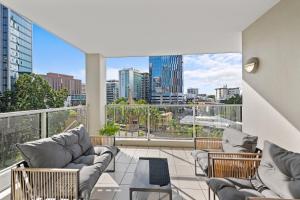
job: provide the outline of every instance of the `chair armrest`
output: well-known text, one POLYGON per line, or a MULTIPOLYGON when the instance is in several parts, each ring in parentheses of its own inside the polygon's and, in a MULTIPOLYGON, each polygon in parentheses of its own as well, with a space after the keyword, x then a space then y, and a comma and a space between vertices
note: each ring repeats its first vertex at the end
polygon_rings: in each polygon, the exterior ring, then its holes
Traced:
POLYGON ((211 157, 213 158, 209 159, 210 164, 208 165, 209 169, 209 173, 210 177, 219 177, 223 178, 224 177, 245 178, 251 178, 255 175, 256 171, 259 166, 261 159, 259 158, 253 158, 237 157, 233 158, 227 157, 211 157))
POLYGON ((194 140, 194 146, 196 150, 214 149, 218 150, 222 149, 222 139, 220 138, 201 137, 196 137, 194 140))
POLYGON ((208 157, 211 158, 261 158, 262 154, 260 153, 256 153, 238 152, 234 153, 228 152, 208 152, 208 157))
POLYGON ((78 199, 79 189, 79 169, 65 169, 43 168, 22 168, 18 168, 12 169, 11 174, 11 200, 36 199, 78 199))
POLYGON ((113 136, 103 136, 97 135, 99 136, 90 136, 90 139, 93 146, 100 145, 100 146, 105 145, 115 146, 115 137, 113 136))

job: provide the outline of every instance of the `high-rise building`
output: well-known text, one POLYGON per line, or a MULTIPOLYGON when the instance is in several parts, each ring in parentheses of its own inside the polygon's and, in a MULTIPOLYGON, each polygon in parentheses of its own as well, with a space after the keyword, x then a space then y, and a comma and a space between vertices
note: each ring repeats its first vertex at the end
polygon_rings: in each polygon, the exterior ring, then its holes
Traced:
POLYGON ((147 101, 148 103, 149 101, 149 94, 150 90, 149 83, 149 73, 145 72, 141 73, 142 75, 142 79, 141 98, 147 101))
POLYGON ((198 88, 188 88, 187 91, 187 95, 186 96, 187 100, 192 99, 194 99, 195 101, 195 99, 198 95, 199 91, 198 88))
POLYGON ((173 55, 169 56, 149 56, 149 69, 150 83, 151 103, 158 104, 156 103, 161 103, 173 104, 182 103, 184 99, 183 90, 183 61, 181 55, 173 55))
POLYGON ((82 84, 81 87, 81 94, 84 94, 85 96, 86 92, 86 84, 82 84))
POLYGON ((0 62, 0 92, 4 92, 6 90, 11 90, 16 80, 21 73, 32 73, 32 22, 4 6, 0 4, 0 62))
POLYGON ((216 89, 216 101, 218 102, 222 102, 236 95, 240 95, 240 88, 236 87, 237 88, 228 88, 227 85, 224 85, 224 86, 220 88, 216 88, 215 91, 216 89))
POLYGON ((80 95, 81 93, 82 87, 81 80, 77 79, 74 79, 74 77, 69 75, 54 73, 48 73, 45 75, 39 75, 41 76, 45 79, 54 90, 67 89, 69 93, 69 95, 80 95))
POLYGON ((129 69, 124 69, 119 71, 119 85, 120 83, 119 90, 120 88, 119 95, 120 97, 124 97, 130 100, 131 98, 134 99, 141 99, 142 97, 142 80, 143 76, 140 71, 137 70, 133 68, 127 68, 129 69))
POLYGON ((117 80, 108 80, 106 83, 106 94, 107 104, 114 102, 115 100, 119 98, 119 81, 117 80))
POLYGON ((199 92, 198 88, 188 88, 187 90, 187 94, 193 94, 197 96, 199 92))

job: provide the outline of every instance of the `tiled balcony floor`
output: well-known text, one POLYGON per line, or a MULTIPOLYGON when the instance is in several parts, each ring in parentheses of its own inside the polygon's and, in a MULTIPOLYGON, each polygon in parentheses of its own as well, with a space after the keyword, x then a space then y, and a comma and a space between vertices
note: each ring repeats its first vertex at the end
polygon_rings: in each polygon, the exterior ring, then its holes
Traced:
MULTIPOLYGON (((133 177, 137 161, 139 157, 163 157, 168 159, 169 169, 173 191, 173 200, 208 200, 208 192, 206 184, 203 177, 196 177, 194 174, 194 162, 190 154, 192 149, 175 148, 135 147, 120 147, 121 151, 116 158, 116 171, 113 173, 105 173, 101 175, 92 194, 91 199, 96 200, 125 200, 129 199, 129 186, 133 177)), ((169 199, 168 195, 163 193, 150 193, 134 192, 134 199, 147 199, 152 200, 165 199, 169 199)))

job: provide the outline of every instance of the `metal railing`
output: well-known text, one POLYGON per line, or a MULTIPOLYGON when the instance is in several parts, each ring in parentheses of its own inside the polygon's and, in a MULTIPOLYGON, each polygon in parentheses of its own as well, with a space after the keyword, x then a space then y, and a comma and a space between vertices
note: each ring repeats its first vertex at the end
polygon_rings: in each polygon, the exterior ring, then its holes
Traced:
POLYGON ((191 139, 195 137, 208 136, 221 137, 224 128, 229 127, 240 130, 242 129, 242 105, 127 105, 111 104, 106 106, 106 122, 114 122, 120 126, 120 130, 117 135, 117 137, 152 138, 164 138, 187 139, 191 139))
MULTIPOLYGON (((86 125, 87 121, 86 114, 86 106, 77 106, 75 107, 69 107, 49 109, 36 110, 28 111, 23 111, 4 113, 0 113, 0 174, 3 174, 16 163, 21 160, 21 154, 17 151, 16 146, 17 143, 22 143, 34 140, 51 136, 56 133, 59 133, 74 127, 82 123, 86 125)), ((4 182, 0 180, 0 191, 9 187, 9 179, 4 182)))

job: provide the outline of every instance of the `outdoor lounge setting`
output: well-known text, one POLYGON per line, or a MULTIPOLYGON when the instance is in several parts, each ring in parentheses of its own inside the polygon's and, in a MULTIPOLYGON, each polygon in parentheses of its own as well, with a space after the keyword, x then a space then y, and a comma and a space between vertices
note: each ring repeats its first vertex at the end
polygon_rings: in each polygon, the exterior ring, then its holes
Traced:
MULTIPOLYGON (((300 199, 300 24, 300 0, 120 0, 41 0, 0 0, 0 200, 209 200, 245 200, 300 199), (44 70, 34 71, 23 65, 32 66, 36 52, 32 52, 33 42, 40 42, 34 36, 31 22, 39 26, 56 37, 71 46, 63 48, 57 53, 65 56, 64 51, 77 49, 81 54, 74 53, 69 55, 82 55, 84 68, 79 72, 74 61, 70 66, 73 76, 57 73, 48 73, 44 70), (149 73, 136 70, 134 64, 119 63, 124 69, 112 68, 119 62, 111 59, 132 59, 134 56, 139 61, 146 58, 149 73), (190 83, 199 76, 203 82, 201 86, 194 82, 195 88, 186 88, 183 84, 190 83), (185 70, 190 58, 203 58, 194 61, 193 70, 185 70), (82 85, 75 75, 81 73, 85 80, 82 85), (213 92, 202 94, 204 85, 213 92), (115 74, 119 79, 107 78, 108 74, 115 74), (228 80, 240 87, 226 85, 228 80), (182 77, 193 77, 184 83, 182 77), (67 85, 72 92, 64 88, 63 84, 67 85), (230 56, 217 57, 228 53, 230 56), (230 69, 222 66, 235 66, 230 69), (184 95, 184 89, 190 90, 184 95), (208 63, 205 67, 202 62, 208 63)), ((39 44, 44 48, 59 49, 50 42, 39 44)), ((54 54, 46 53, 41 59, 55 60, 54 54)), ((76 60, 77 56, 65 58, 63 62, 76 60)), ((65 69, 53 62, 51 66, 56 69, 65 69)), ((42 69, 46 63, 39 62, 42 69)))

